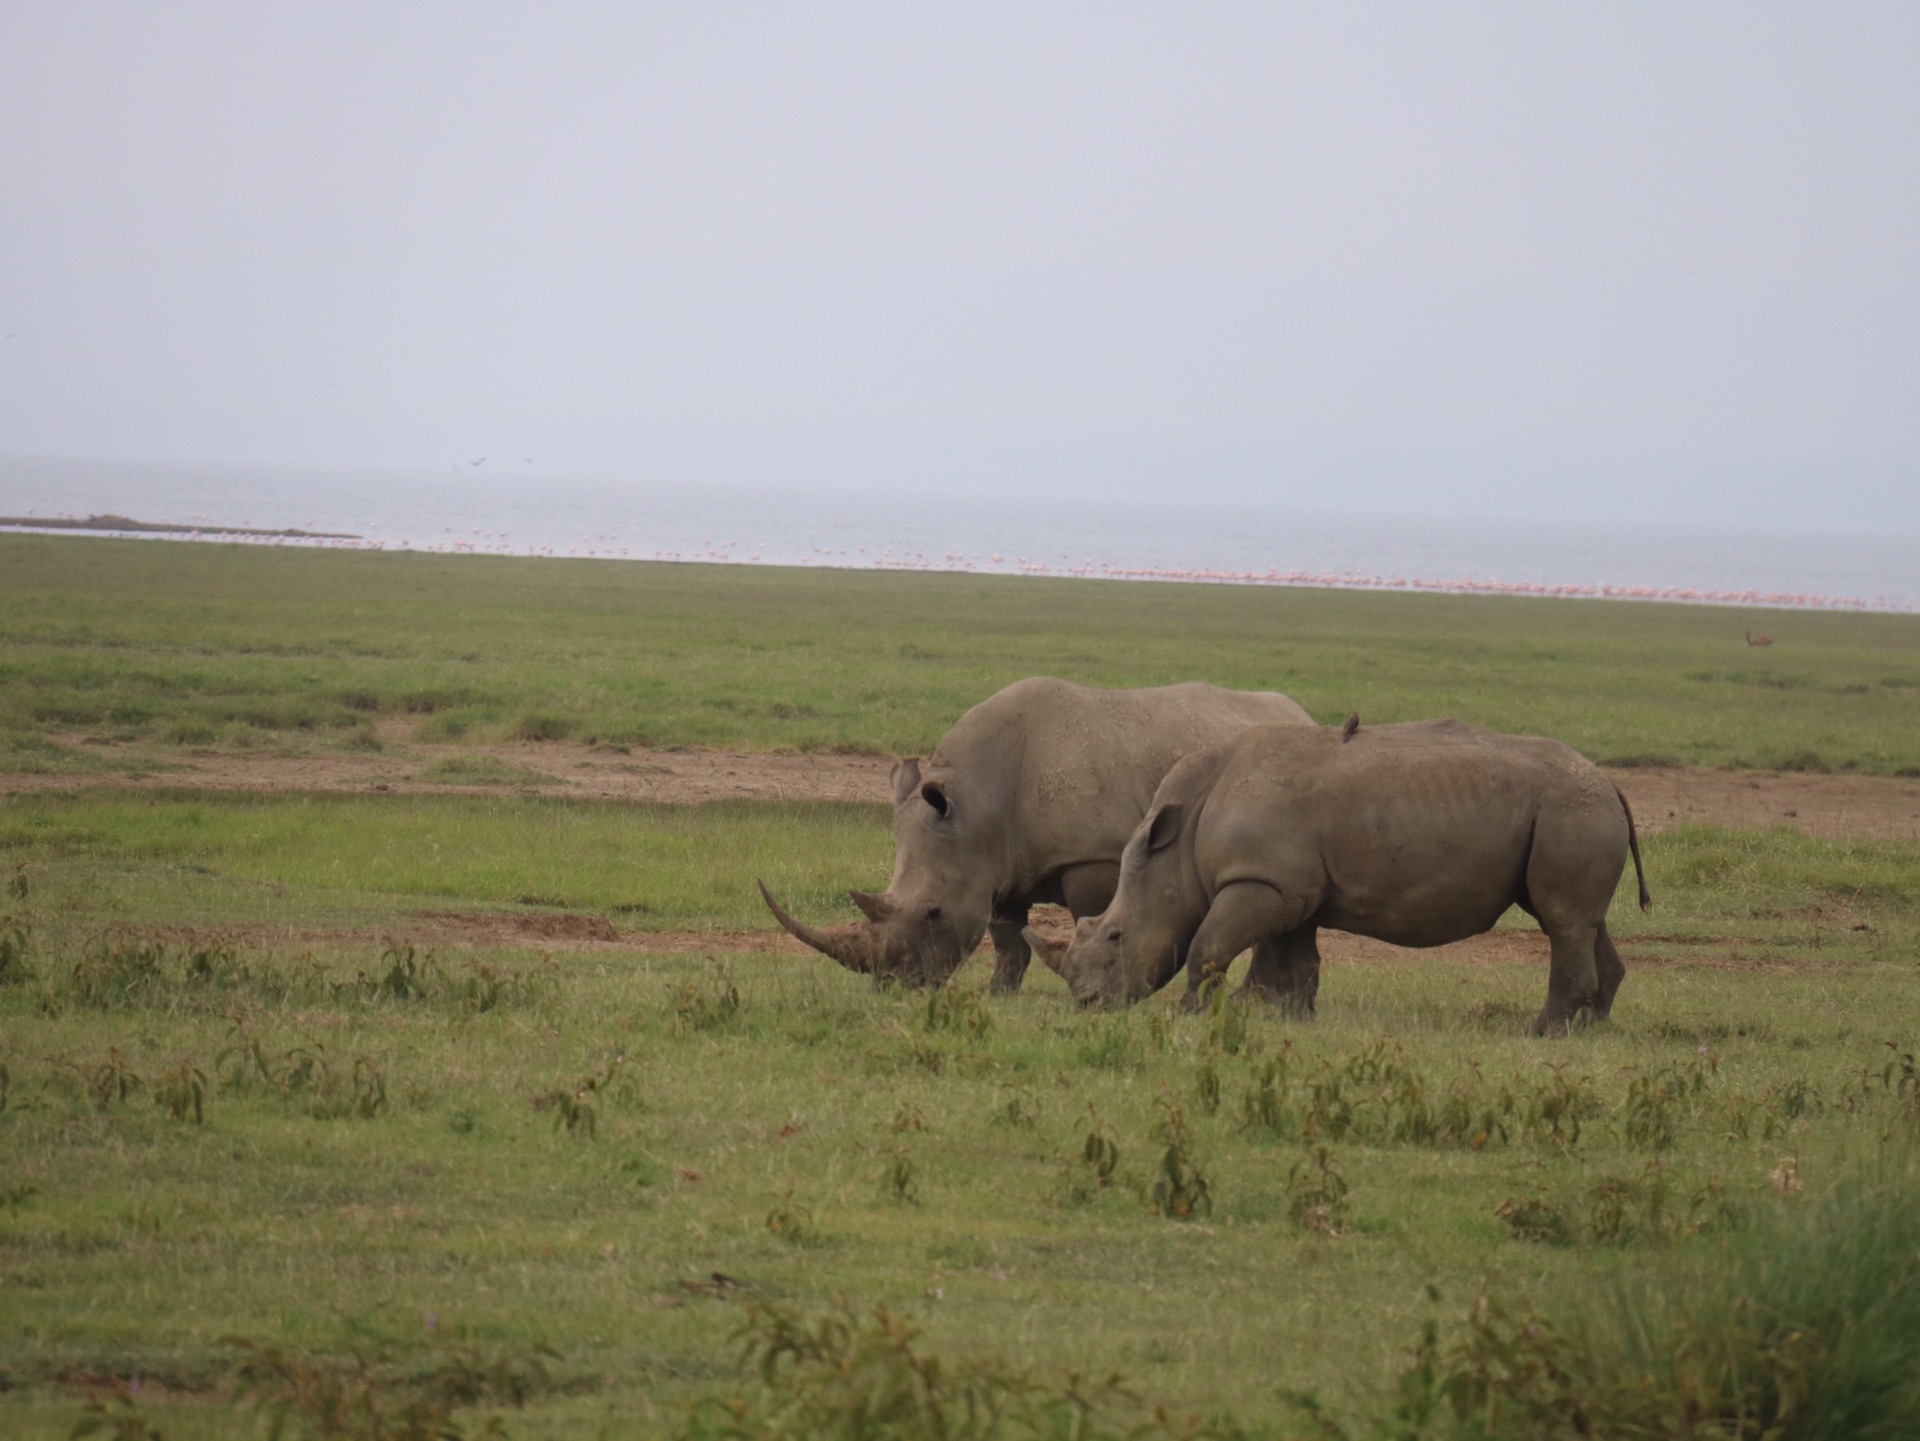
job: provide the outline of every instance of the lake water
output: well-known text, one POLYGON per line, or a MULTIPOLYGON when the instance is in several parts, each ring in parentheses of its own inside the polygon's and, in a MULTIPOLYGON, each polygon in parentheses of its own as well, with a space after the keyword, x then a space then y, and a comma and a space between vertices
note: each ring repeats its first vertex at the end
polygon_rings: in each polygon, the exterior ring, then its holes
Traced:
POLYGON ((1468 592, 1607 595, 1734 604, 1920 611, 1920 538, 1342 514, 1189 503, 1173 505, 1013 497, 911 497, 651 488, 605 481, 558 481, 482 467, 443 477, 115 466, 108 462, 0 460, 0 516, 119 515, 152 522, 345 532, 358 539, 304 544, 505 554, 1099 576, 1139 580, 1331 585, 1468 592))

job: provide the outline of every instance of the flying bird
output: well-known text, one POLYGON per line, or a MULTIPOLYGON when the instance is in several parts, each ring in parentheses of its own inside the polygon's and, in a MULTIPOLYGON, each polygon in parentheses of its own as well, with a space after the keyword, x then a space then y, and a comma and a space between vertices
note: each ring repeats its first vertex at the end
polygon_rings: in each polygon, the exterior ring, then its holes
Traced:
POLYGON ((483 457, 468 462, 470 466, 477 467, 485 464, 487 457, 483 457))

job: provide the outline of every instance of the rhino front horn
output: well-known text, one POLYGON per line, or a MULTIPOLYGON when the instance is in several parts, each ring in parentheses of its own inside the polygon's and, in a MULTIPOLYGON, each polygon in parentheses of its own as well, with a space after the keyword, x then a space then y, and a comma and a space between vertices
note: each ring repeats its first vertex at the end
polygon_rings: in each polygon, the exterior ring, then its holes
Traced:
POLYGON ((858 923, 829 927, 813 927, 798 921, 775 899, 763 881, 758 881, 759 889, 768 907, 784 929, 809 946, 856 973, 869 974, 874 970, 878 947, 870 927, 858 923))

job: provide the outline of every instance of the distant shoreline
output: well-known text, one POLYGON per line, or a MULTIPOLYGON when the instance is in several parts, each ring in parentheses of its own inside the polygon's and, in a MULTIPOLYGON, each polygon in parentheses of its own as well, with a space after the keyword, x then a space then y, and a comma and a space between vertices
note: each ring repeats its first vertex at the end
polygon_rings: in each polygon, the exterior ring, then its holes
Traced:
POLYGON ((670 564, 772 565, 806 569, 996 575, 1150 583, 1202 584, 1537 598, 1620 600, 1835 612, 1913 614, 1916 608, 1880 598, 1771 590, 1572 582, 1558 583, 1372 574, 1357 570, 1241 570, 1212 566, 1183 567, 1094 563, 1051 565, 993 554, 991 567, 955 554, 936 559, 920 551, 895 557, 891 551, 855 562, 805 556, 798 561, 740 554, 733 546, 657 550, 637 555, 605 546, 562 552, 547 546, 518 547, 460 540, 425 546, 347 533, 140 521, 110 513, 77 518, 0 517, 0 532, 23 529, 101 535, 141 535, 188 540, 229 537, 242 541, 330 542, 342 549, 552 559, 634 560, 670 564))
POLYGON ((309 531, 296 528, 272 529, 140 521, 116 514, 100 514, 84 518, 0 517, 0 527, 28 529, 65 530, 186 535, 222 535, 316 539, 362 539, 358 534, 309 531))

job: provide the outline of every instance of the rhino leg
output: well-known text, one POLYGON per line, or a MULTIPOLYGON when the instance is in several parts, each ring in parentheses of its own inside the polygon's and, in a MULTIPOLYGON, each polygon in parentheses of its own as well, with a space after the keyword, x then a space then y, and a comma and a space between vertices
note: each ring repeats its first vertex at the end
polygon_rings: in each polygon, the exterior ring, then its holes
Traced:
POLYGON ((1551 951, 1547 1000, 1531 1029, 1537 1036, 1560 1036, 1565 1034, 1580 1010, 1595 1006, 1600 987, 1596 955, 1599 927, 1592 923, 1549 932, 1551 951))
POLYGON ((1287 1014, 1310 1019, 1314 1016, 1320 969, 1320 956, 1317 945, 1317 927, 1308 925, 1254 946, 1252 963, 1238 994, 1240 999, 1270 1001, 1287 1014))
POLYGON ((1256 881, 1241 881, 1225 886, 1216 894, 1205 917, 1189 945, 1187 965, 1188 989, 1182 1001, 1182 1009, 1195 1010, 1203 1005, 1202 989, 1211 978, 1224 978, 1234 959, 1243 952, 1295 929, 1300 919, 1301 903, 1286 898, 1275 888, 1256 881))
POLYGON ((1029 921, 1029 906, 1036 901, 1062 904, 1076 920, 1103 912, 1111 901, 1118 883, 1118 865, 1112 862, 1093 862, 1070 867, 1024 897, 1009 898, 997 906, 989 922, 989 933, 995 949, 995 965, 991 983, 992 994, 1011 994, 1019 990, 1033 953, 1023 933, 1029 921))
POLYGON ((1075 919, 1103 913, 1112 901, 1118 885, 1119 868, 1116 862, 1094 862, 1073 866, 1062 872, 1059 878, 1060 901, 1075 919))
POLYGON ((1249 967, 1235 996, 1242 1000, 1258 998, 1265 999, 1275 996, 1282 987, 1285 965, 1279 945, 1273 941, 1262 941, 1252 948, 1249 967))
POLYGON ((1597 988, 1592 1005, 1593 1019, 1608 1020, 1613 1001, 1625 974, 1625 967, 1603 921, 1598 927, 1595 939, 1595 960, 1597 976, 1597 988))
POLYGON ((1022 905, 1016 909, 997 910, 989 921, 989 934, 995 951, 995 962, 990 985, 991 994, 1012 994, 1019 990, 1032 958, 1032 951, 1022 933, 1029 920, 1029 907, 1022 905))

